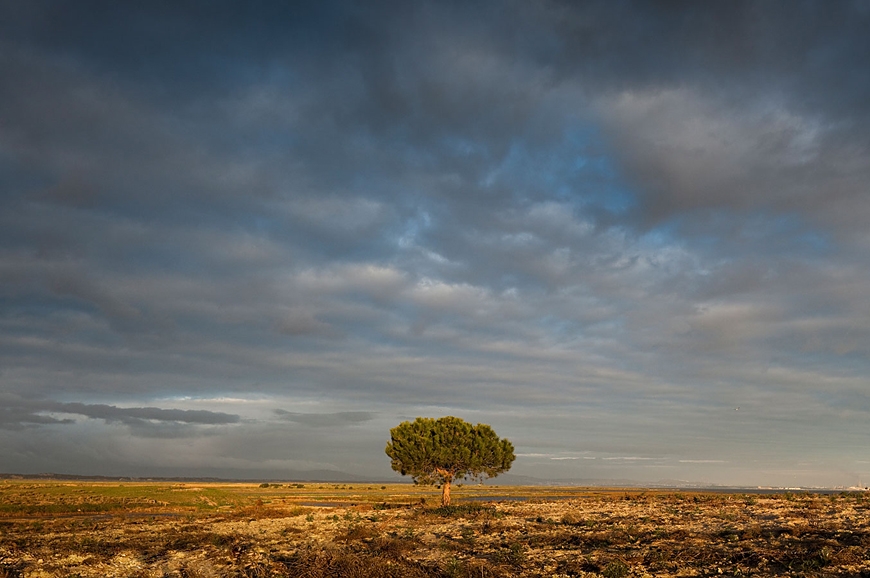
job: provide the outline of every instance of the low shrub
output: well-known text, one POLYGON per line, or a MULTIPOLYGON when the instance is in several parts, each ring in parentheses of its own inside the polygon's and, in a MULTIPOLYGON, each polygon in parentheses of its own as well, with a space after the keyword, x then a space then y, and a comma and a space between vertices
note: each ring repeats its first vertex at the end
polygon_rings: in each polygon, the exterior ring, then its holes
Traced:
POLYGON ((603 578, 625 578, 629 572, 629 568, 625 562, 617 559, 609 562, 602 571, 603 578))
POLYGON ((448 518, 467 517, 475 517, 487 515, 494 515, 498 512, 495 507, 490 505, 478 503, 467 503, 465 504, 443 506, 430 510, 426 513, 431 513, 439 516, 448 518))

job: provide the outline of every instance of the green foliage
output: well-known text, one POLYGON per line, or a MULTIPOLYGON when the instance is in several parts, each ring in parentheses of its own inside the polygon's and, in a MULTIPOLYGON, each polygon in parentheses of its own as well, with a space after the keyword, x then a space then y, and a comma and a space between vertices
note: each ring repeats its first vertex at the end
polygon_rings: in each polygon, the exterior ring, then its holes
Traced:
POLYGON ((447 578, 465 578, 467 574, 466 568, 462 561, 454 557, 447 560, 443 568, 443 575, 447 578))
POLYGON ((482 479, 495 476, 508 470, 515 459, 511 442, 505 439, 500 439, 489 425, 483 424, 472 425, 459 418, 448 416, 437 419, 421 417, 412 422, 407 421, 390 430, 391 440, 386 447, 386 453, 392 460, 392 469, 413 478, 415 483, 440 485, 461 478, 482 479))
POLYGON ((602 576, 605 578, 625 578, 629 572, 628 566, 621 560, 616 560, 609 562, 602 572, 602 576))
POLYGON ((511 542, 502 549, 496 552, 494 559, 501 563, 517 567, 521 566, 526 559, 525 546, 518 542, 511 542))

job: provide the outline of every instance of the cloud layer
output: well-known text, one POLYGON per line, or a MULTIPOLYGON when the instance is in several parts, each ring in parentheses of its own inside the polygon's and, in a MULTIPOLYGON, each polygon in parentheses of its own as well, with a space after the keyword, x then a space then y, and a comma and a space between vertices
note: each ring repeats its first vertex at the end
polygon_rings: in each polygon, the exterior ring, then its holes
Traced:
POLYGON ((491 424, 518 447, 517 473, 547 477, 677 479, 740 484, 855 484, 869 475, 863 430, 868 418, 870 243, 870 83, 865 82, 870 10, 865 2, 742 3, 659 6, 645 3, 268 3, 165 7, 38 1, 0 8, 0 189, 0 462, 6 471, 250 476, 326 468, 382 478, 392 476, 383 449, 390 426, 418 415, 454 415, 491 424))

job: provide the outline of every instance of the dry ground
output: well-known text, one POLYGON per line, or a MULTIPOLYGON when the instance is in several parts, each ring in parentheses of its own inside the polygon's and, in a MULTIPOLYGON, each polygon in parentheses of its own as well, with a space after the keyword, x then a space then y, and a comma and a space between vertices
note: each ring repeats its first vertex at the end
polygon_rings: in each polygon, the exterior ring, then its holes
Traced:
POLYGON ((115 484, 0 481, 0 577, 168 577, 191 578, 296 576, 301 577, 454 577, 687 576, 870 576, 870 497, 859 494, 820 495, 816 494, 751 495, 583 489, 467 487, 456 490, 457 506, 436 509, 436 492, 406 485, 358 486, 315 484, 260 487, 254 484, 115 484), (485 497, 502 498, 499 502, 475 501, 485 497))

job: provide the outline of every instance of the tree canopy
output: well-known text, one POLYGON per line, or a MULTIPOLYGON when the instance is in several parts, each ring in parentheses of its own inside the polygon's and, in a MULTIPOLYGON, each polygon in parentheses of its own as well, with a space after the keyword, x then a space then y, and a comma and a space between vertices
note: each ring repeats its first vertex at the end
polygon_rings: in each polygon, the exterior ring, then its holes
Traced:
POLYGON ((457 417, 447 416, 436 419, 419 417, 412 422, 405 421, 390 430, 391 438, 386 447, 386 454, 392 459, 391 468, 403 475, 410 475, 416 483, 442 485, 442 505, 450 505, 450 484, 457 479, 483 479, 496 476, 508 470, 515 459, 513 445, 506 439, 500 439, 488 424, 473 425, 457 417))

